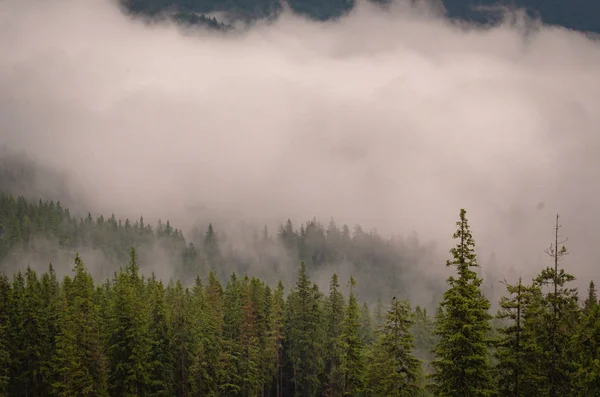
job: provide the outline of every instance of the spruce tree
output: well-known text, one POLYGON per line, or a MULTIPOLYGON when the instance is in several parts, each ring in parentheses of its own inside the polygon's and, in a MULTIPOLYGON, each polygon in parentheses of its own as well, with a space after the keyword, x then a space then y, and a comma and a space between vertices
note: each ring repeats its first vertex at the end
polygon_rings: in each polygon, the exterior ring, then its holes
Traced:
POLYGON ((152 397, 168 397, 174 394, 173 386, 174 382, 174 362, 171 348, 172 344, 172 334, 168 308, 166 300, 165 291, 162 282, 153 280, 148 285, 149 290, 150 308, 150 335, 149 333, 151 347, 148 362, 149 383, 147 396, 152 397))
POLYGON ((323 347, 324 329, 322 325, 323 317, 320 299, 321 295, 316 285, 312 285, 307 273, 305 265, 302 261, 295 289, 288 295, 286 330, 286 337, 289 343, 289 348, 287 352, 292 368, 292 380, 294 387, 294 395, 298 397, 316 397, 320 389, 320 376, 323 369, 323 347))
POLYGON ((269 328, 269 332, 266 353, 270 359, 269 362, 269 368, 275 383, 275 397, 281 397, 282 389, 284 357, 283 345, 284 333, 284 314, 285 310, 284 291, 283 283, 279 281, 276 289, 271 298, 271 304, 268 318, 269 328))
POLYGON ((374 346, 368 371, 367 384, 368 396, 411 397, 420 395, 421 389, 418 384, 420 365, 419 360, 413 356, 412 351, 414 347, 410 329, 413 323, 408 302, 398 300, 394 297, 391 302, 390 306, 384 316, 383 323, 377 333, 378 338, 374 346))
POLYGON ((330 281, 329 290, 329 295, 325 303, 326 335, 326 344, 330 347, 326 350, 324 360, 324 378, 323 383, 325 395, 331 397, 340 396, 343 390, 343 375, 341 370, 342 352, 341 334, 343 330, 344 310, 344 298, 341 292, 337 275, 333 274, 330 281))
POLYGON ((10 332, 10 319, 9 310, 11 291, 11 287, 8 279, 4 274, 0 274, 0 396, 5 397, 9 396, 8 389, 10 378, 10 374, 9 369, 11 365, 9 330, 10 332))
POLYGON ((588 288, 588 292, 586 300, 584 302, 584 311, 588 312, 598 305, 598 301, 597 290, 595 286, 594 281, 590 281, 589 284, 588 288))
POLYGON ((535 278, 534 283, 540 292, 538 301, 539 307, 539 315, 532 326, 535 330, 535 336, 541 349, 537 359, 539 367, 545 375, 547 382, 546 388, 549 397, 556 397, 569 395, 573 387, 572 382, 575 369, 575 350, 571 340, 576 331, 579 313, 579 307, 576 289, 567 287, 568 283, 576 279, 559 266, 559 261, 568 254, 565 244, 566 240, 559 241, 560 218, 557 214, 554 232, 554 241, 546 252, 554 263, 546 268, 535 278))
POLYGON ((342 360, 341 371, 343 375, 343 396, 356 396, 362 393, 364 386, 364 372, 365 366, 363 352, 364 347, 360 335, 360 309, 354 291, 355 285, 355 281, 353 277, 350 278, 350 290, 348 303, 345 309, 345 316, 343 322, 343 329, 340 337, 342 349, 342 360))
POLYGON ((75 258, 74 279, 66 277, 63 283, 62 306, 59 333, 57 337, 54 367, 58 378, 53 385, 53 393, 60 397, 80 396, 85 397, 104 397, 108 395, 107 384, 107 362, 101 338, 98 310, 93 300, 94 292, 93 280, 81 258, 77 254, 75 258))
POLYGON ((50 263, 48 271, 42 277, 41 287, 42 309, 42 314, 43 344, 41 356, 41 368, 43 383, 42 395, 47 396, 51 394, 51 386, 55 380, 52 364, 52 360, 56 347, 56 341, 59 331, 60 305, 60 285, 58 281, 52 265, 50 263))
POLYGON ((592 282, 589 287, 588 295, 577 334, 576 338, 573 342, 577 350, 577 365, 575 394, 579 397, 600 397, 600 304, 596 301, 594 304, 595 288, 592 282))
POLYGON ((148 361, 150 352, 149 323, 147 301, 144 286, 138 271, 136 251, 132 247, 129 265, 119 273, 113 287, 112 302, 110 316, 110 334, 108 351, 110 366, 110 376, 111 396, 137 396, 145 394, 149 383, 148 361))
POLYGON ((435 358, 432 363, 434 369, 432 390, 436 396, 449 396, 491 396, 493 392, 491 369, 488 359, 489 334, 491 330, 489 309, 491 304, 481 291, 481 280, 473 269, 479 266, 476 259, 475 245, 466 216, 466 211, 461 209, 456 231, 453 236, 459 243, 450 251, 454 259, 447 261, 447 266, 454 266, 457 270, 457 277, 451 275, 447 281, 450 287, 444 294, 437 314, 435 334, 440 338, 434 349, 435 358))
POLYGON ((203 370, 205 377, 202 383, 202 391, 204 396, 218 396, 219 380, 222 376, 220 359, 223 353, 223 317, 224 315, 223 290, 221 285, 212 270, 208 277, 208 281, 204 293, 204 299, 205 303, 201 314, 203 326, 201 336, 202 343, 201 345, 202 349, 201 353, 203 366, 203 370))
POLYGON ((222 338, 223 349, 220 361, 220 369, 219 386, 220 394, 226 396, 239 394, 242 388, 242 375, 240 372, 240 362, 242 354, 240 345, 241 327, 243 322, 243 318, 241 288, 241 284, 234 272, 231 275, 224 292, 223 340, 222 338))
POLYGON ((497 316, 503 322, 503 326, 500 330, 500 337, 497 343, 497 348, 495 355, 498 361, 496 368, 498 379, 498 390, 504 396, 524 396, 527 389, 526 385, 531 376, 529 370, 524 338, 524 331, 525 323, 524 316, 526 309, 528 289, 519 277, 518 283, 514 285, 504 282, 509 296, 500 298, 500 309, 497 316))

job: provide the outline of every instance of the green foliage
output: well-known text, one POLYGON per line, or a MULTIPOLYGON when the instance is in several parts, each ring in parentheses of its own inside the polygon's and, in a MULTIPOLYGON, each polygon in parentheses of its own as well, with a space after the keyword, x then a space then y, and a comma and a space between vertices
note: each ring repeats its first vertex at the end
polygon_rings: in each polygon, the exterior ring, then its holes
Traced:
POLYGON ((341 292, 337 275, 335 273, 330 280, 329 291, 329 295, 325 303, 325 309, 326 345, 330 347, 324 353, 324 378, 323 380, 324 394, 328 396, 340 396, 344 387, 344 379, 341 366, 342 362, 343 349, 341 336, 343 331, 344 311, 345 302, 341 292))
POLYGON ((287 353, 292 367, 293 375, 291 379, 294 385, 294 396, 311 397, 317 396, 321 385, 319 377, 324 367, 323 352, 324 329, 321 325, 323 321, 323 315, 321 299, 321 295, 316 285, 312 284, 306 272, 306 265, 302 262, 295 289, 288 295, 286 338, 289 342, 287 353))
POLYGON ((150 382, 148 364, 151 347, 149 336, 149 309, 147 305, 148 301, 145 286, 138 272, 137 257, 134 249, 132 249, 129 265, 117 275, 113 288, 112 299, 110 307, 108 352, 110 365, 109 377, 111 388, 110 394, 114 396, 138 396, 146 393, 150 382))
POLYGON ((355 281, 351 276, 350 283, 350 291, 348 304, 345 310, 345 316, 343 322, 343 330, 340 337, 342 349, 342 354, 341 371, 343 375, 343 396, 349 396, 359 395, 363 392, 364 386, 364 373, 365 365, 363 352, 364 346, 360 336, 360 309, 354 293, 355 281))
MULTIPOLYGON (((129 263, 97 285, 78 254, 72 274, 59 281, 52 265, 41 275, 30 269, 14 273, 12 281, 0 273, 0 396, 227 396, 425 396, 425 374, 430 374, 431 391, 438 396, 596 396, 600 387, 600 306, 593 281, 580 308, 576 290, 567 286, 575 278, 558 267, 558 260, 567 253, 556 241, 548 252, 555 264, 543 270, 531 285, 507 284, 507 296, 501 299, 495 348, 489 349, 491 327, 488 302, 481 292, 481 281, 473 269, 477 264, 472 236, 463 209, 455 237, 459 240, 447 265, 456 267, 457 276, 450 277, 435 322, 421 306, 412 310, 408 301, 394 298, 386 309, 378 300, 372 317, 365 302, 359 302, 360 290, 351 276, 349 293, 345 298, 336 275, 331 276, 329 294, 325 297, 309 276, 309 266, 302 261, 294 288, 285 296, 283 281, 269 283, 254 277, 231 274, 224 290, 217 275, 235 267, 224 244, 210 225, 196 254, 168 221, 152 232, 156 243, 178 240, 187 252, 188 273, 205 265, 208 273, 204 283, 198 274, 190 284, 175 279, 166 286, 153 274, 147 279, 142 276, 145 261, 134 244, 128 248, 129 263), (487 357, 494 357, 494 369, 487 357)), ((288 251, 307 259, 315 267, 341 258, 366 263, 378 255, 370 251, 383 240, 358 228, 352 237, 348 228, 338 229, 332 221, 326 231, 315 220, 295 232, 290 221, 280 230, 279 238, 288 251)), ((47 205, 45 221, 32 214, 47 204, 30 207, 25 201, 8 198, 0 219, 20 219, 0 233, 0 244, 24 247, 38 224, 59 225, 67 212, 57 204, 47 205)), ((81 219, 81 231, 100 230, 113 221, 81 219)), ((254 240, 261 256, 273 242, 266 230, 254 240)), ((141 218, 137 230, 151 231, 141 218)), ((122 231, 136 229, 126 221, 122 231)), ((97 232, 92 242, 106 238, 97 232)))
POLYGON ((108 395, 107 370, 107 362, 101 338, 98 310, 93 300, 94 290, 93 281, 82 260, 77 255, 75 259, 74 278, 65 283, 62 298, 62 305, 59 334, 56 339, 55 361, 56 381, 53 385, 55 395, 63 397, 76 395, 88 397, 104 397, 108 395))
POLYGON ((450 287, 444 294, 437 316, 435 334, 440 338, 434 349, 435 358, 432 363, 435 372, 432 376, 434 383, 432 389, 435 396, 489 396, 493 394, 491 366, 488 360, 488 340, 491 329, 489 310, 490 304, 481 291, 481 280, 471 268, 478 267, 474 246, 474 242, 466 216, 466 212, 463 208, 460 212, 460 219, 457 223, 457 230, 452 237, 459 241, 451 251, 453 259, 447 262, 447 266, 456 266, 458 277, 450 276, 447 281, 450 287))
POLYGON ((398 300, 394 297, 386 314, 382 325, 377 333, 378 337, 371 356, 368 374, 368 396, 408 397, 421 395, 422 389, 419 384, 420 363, 418 359, 412 355, 413 343, 413 337, 409 331, 413 323, 408 302, 398 300))

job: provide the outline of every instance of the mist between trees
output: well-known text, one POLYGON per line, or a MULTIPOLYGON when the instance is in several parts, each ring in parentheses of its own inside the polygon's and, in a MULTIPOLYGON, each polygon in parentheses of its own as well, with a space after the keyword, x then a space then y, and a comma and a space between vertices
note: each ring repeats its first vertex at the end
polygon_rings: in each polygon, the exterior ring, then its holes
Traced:
MULTIPOLYGON (((406 286, 386 266, 385 255, 400 254, 399 242, 385 240, 373 233, 310 222, 296 230, 290 222, 283 225, 276 236, 258 232, 253 238, 264 278, 254 276, 254 264, 236 260, 235 250, 209 224, 199 249, 184 239, 182 232, 166 222, 153 229, 142 219, 134 223, 104 217, 76 219, 57 202, 32 202, 6 195, 0 197, 0 239, 5 273, 0 278, 0 396, 370 396, 592 396, 600 390, 600 308, 593 281, 584 300, 570 284, 575 278, 562 267, 561 260, 568 253, 556 218, 555 237, 547 252, 550 264, 528 283, 521 279, 508 281, 496 315, 492 313, 490 300, 483 291, 473 236, 463 209, 453 236, 455 243, 446 266, 454 274, 447 279, 443 294, 435 302, 435 314, 392 292, 406 286), (44 272, 7 265, 20 255, 57 255, 82 246, 122 265, 117 268, 87 268, 83 256, 76 254, 70 272, 61 279, 52 265, 44 272), (347 284, 334 273, 322 288, 309 273, 320 275, 319 267, 331 262, 342 257, 350 264, 347 284), (159 253, 176 257, 172 280, 163 282, 152 269, 139 265, 159 253), (361 285, 386 280, 389 293, 369 304, 357 294, 361 285), (278 266, 277 238, 290 259, 284 267, 278 266), (361 266, 379 266, 379 271, 361 272, 361 266), (276 281, 283 273, 294 281, 276 281)), ((405 243, 406 259, 420 246, 405 243)))

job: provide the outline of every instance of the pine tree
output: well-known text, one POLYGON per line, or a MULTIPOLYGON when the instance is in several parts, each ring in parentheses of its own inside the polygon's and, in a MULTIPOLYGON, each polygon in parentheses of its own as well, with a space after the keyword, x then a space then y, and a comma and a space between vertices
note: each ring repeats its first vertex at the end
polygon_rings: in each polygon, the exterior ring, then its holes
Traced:
POLYGON ((40 395, 44 389, 42 364, 43 366, 45 338, 46 333, 43 308, 44 304, 41 294, 41 287, 36 272, 28 267, 25 274, 26 284, 24 299, 24 318, 23 329, 25 337, 23 347, 24 348, 23 363, 25 364, 21 386, 22 393, 25 395, 40 395))
POLYGON ((223 350, 220 359, 220 370, 219 387, 221 395, 238 395, 242 388, 242 381, 239 369, 241 356, 240 335, 241 328, 243 321, 243 315, 241 299, 241 286, 237 277, 234 272, 230 277, 224 292, 223 344, 223 350))
POLYGON ((324 383, 325 395, 332 397, 341 395, 343 391, 344 381, 341 366, 343 351, 341 337, 343 329, 344 313, 344 308, 345 304, 343 295, 340 291, 340 287, 337 275, 333 274, 330 281, 329 291, 329 295, 325 303, 326 333, 326 343, 329 347, 325 353, 324 370, 324 383))
POLYGON ((194 318, 190 309, 193 301, 192 297, 188 289, 183 288, 181 282, 177 281, 174 286, 169 286, 167 290, 168 304, 171 309, 171 315, 172 345, 171 349, 175 365, 175 396, 180 397, 186 397, 192 395, 195 385, 195 369, 199 367, 199 353, 197 344, 198 340, 195 334, 194 318))
POLYGON ((9 372, 9 395, 14 396, 26 395, 29 390, 29 383, 27 379, 27 363, 26 359, 27 353, 27 335, 25 331, 25 325, 27 320, 26 305, 26 284, 24 276, 22 272, 18 271, 13 277, 12 289, 10 297, 8 316, 10 320, 8 332, 8 338, 11 366, 9 372))
POLYGON ((435 345, 436 341, 434 333, 434 323, 432 317, 428 315, 427 310, 418 306, 416 306, 413 313, 413 319, 414 323, 411 329, 411 333, 414 339, 414 355, 418 358, 424 361, 425 364, 430 363, 433 358, 432 354, 432 350, 435 345))
POLYGON ((495 355, 498 361, 496 368, 498 379, 498 389, 503 396, 511 396, 516 397, 525 395, 528 379, 532 379, 532 375, 529 370, 524 340, 524 328, 525 324, 524 315, 526 310, 528 289, 519 277, 518 283, 512 286, 504 281, 509 296, 500 298, 500 309, 496 317, 503 321, 504 326, 500 330, 500 337, 495 355))
POLYGON ((281 397, 283 376, 282 372, 284 363, 283 338, 284 340, 284 314, 285 310, 284 291, 283 283, 279 281, 276 289, 272 296, 268 319, 269 327, 269 333, 266 353, 269 358, 269 368, 275 383, 275 397, 281 397))
POLYGON ((577 362, 576 382, 575 395, 582 397, 600 397, 600 305, 595 298, 595 288, 592 281, 588 290, 588 295, 577 335, 573 342, 576 347, 578 355, 577 362))
POLYGON ((374 343, 375 339, 375 336, 373 328, 372 320, 370 312, 369 307, 366 302, 361 306, 360 319, 361 324, 360 327, 360 335, 361 341, 364 346, 368 346, 374 343))
POLYGON ((59 333, 60 303, 60 286, 53 267, 50 263, 48 271, 42 277, 41 287, 42 313, 43 344, 41 354, 41 362, 42 388, 41 395, 47 396, 51 394, 51 386, 56 380, 54 376, 52 360, 56 347, 56 339, 59 333))
POLYGON ((10 313, 9 309, 11 297, 11 287, 8 279, 4 274, 0 274, 0 397, 9 397, 8 389, 10 378, 9 368, 11 367, 10 342, 10 313))
POLYGON ((574 281, 574 277, 558 266, 560 261, 568 252, 564 244, 567 240, 559 241, 559 215, 556 218, 554 242, 546 252, 551 258, 554 266, 548 266, 538 275, 534 281, 540 292, 538 301, 540 308, 535 326, 535 336, 541 349, 541 353, 537 358, 539 368, 544 372, 547 382, 547 392, 550 397, 556 397, 570 395, 572 388, 572 376, 575 370, 574 359, 575 354, 571 340, 576 331, 576 325, 578 321, 579 307, 576 289, 566 287, 568 283, 574 281), (549 287, 551 291, 543 293, 549 287))
POLYGON ((143 282, 138 273, 137 256, 135 251, 132 247, 129 265, 117 275, 113 289, 110 322, 109 354, 111 395, 116 396, 130 397, 144 395, 150 382, 148 368, 147 369, 150 350, 148 307, 143 282))
POLYGON ((374 346, 368 371, 367 388, 369 396, 410 397, 419 395, 421 390, 418 384, 420 362, 412 355, 413 339, 410 330, 413 323, 411 319, 409 303, 398 300, 394 297, 386 314, 382 325, 378 332, 378 338, 374 346))
POLYGON ((74 279, 66 277, 63 286, 62 304, 59 334, 57 338, 54 365, 57 380, 53 385, 54 394, 60 397, 80 396, 85 397, 107 397, 107 364, 103 349, 101 337, 98 312, 93 300, 94 288, 92 279, 79 255, 75 256, 74 279))
POLYGON ((436 334, 440 338, 434 349, 435 358, 432 364, 435 371, 431 378, 435 381, 432 388, 435 396, 491 396, 493 392, 491 372, 488 355, 489 334, 491 330, 489 310, 490 304, 481 291, 481 280, 472 268, 478 268, 474 242, 466 216, 466 211, 461 209, 456 231, 452 237, 459 241, 451 251, 453 259, 447 262, 447 266, 453 266, 457 268, 458 277, 450 276, 447 281, 450 287, 444 294, 436 320, 436 334))
POLYGON ((148 397, 168 397, 174 394, 173 386, 174 364, 173 355, 171 350, 172 342, 172 335, 169 314, 164 287, 161 281, 150 280, 152 281, 148 284, 150 304, 150 334, 149 334, 151 346, 148 362, 149 383, 148 388, 148 397))
POLYGON ((323 346, 324 330, 321 325, 323 318, 321 303, 321 295, 316 285, 312 285, 308 277, 305 265, 302 261, 295 289, 288 295, 286 330, 286 338, 289 342, 288 357, 292 367, 292 380, 294 387, 294 395, 300 397, 316 397, 321 387, 319 378, 323 369, 323 346))
POLYGON ((350 291, 348 304, 345 309, 345 316, 343 322, 343 330, 340 337, 342 348, 342 360, 341 371, 343 375, 343 396, 349 396, 361 395, 364 387, 364 372, 365 366, 363 354, 363 344, 359 333, 361 324, 360 321, 360 309, 354 293, 355 281, 351 276, 350 281, 350 291))
POLYGON ((223 290, 221 285, 213 272, 211 271, 208 278, 208 282, 205 288, 204 295, 205 304, 202 311, 202 323, 203 327, 201 336, 202 340, 202 356, 203 370, 205 377, 202 383, 202 393, 206 396, 218 396, 219 380, 222 376, 221 371, 220 358, 223 351, 223 340, 222 336, 223 328, 223 290))
POLYGON ((588 289, 588 295, 585 301, 584 302, 584 309, 587 313, 588 312, 598 305, 598 300, 597 291, 595 286, 594 281, 590 281, 588 289))

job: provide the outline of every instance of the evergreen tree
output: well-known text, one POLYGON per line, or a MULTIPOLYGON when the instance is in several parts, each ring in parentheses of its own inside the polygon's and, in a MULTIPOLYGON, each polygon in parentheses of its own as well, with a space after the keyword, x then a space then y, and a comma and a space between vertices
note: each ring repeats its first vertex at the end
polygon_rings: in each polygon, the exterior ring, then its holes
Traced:
POLYGON ((444 294, 436 320, 436 334, 440 338, 434 349, 435 358, 432 364, 435 371, 432 377, 434 381, 432 389, 435 396, 491 396, 493 392, 491 370, 488 355, 489 334, 491 330, 489 310, 490 304, 481 291, 481 282, 473 268, 478 268, 474 242, 466 216, 466 211, 461 209, 456 231, 453 236, 459 243, 450 251, 454 259, 447 261, 447 266, 453 266, 457 268, 458 277, 450 276, 447 281, 450 287, 444 294))
POLYGON ((271 298, 272 302, 270 308, 268 319, 269 327, 269 332, 266 353, 269 358, 269 369, 275 384, 275 397, 282 397, 282 388, 284 357, 283 343, 284 335, 284 314, 285 310, 284 291, 283 283, 279 281, 276 289, 271 298))
POLYGON ((414 323, 411 330, 414 340, 414 354, 417 358, 422 359, 426 365, 433 359, 432 350, 435 345, 436 341, 434 334, 434 323, 432 317, 428 315, 427 310, 420 307, 421 306, 416 306, 413 315, 413 319, 414 323))
POLYGON ((378 337, 373 350, 368 371, 367 388, 369 396, 409 397, 416 396, 421 392, 418 383, 420 363, 412 354, 413 340, 410 330, 413 323, 410 314, 409 303, 398 300, 394 297, 385 316, 384 322, 378 332, 378 337))
POLYGON ((361 395, 364 387, 364 370, 365 366, 363 354, 363 344, 359 334, 361 325, 360 320, 360 309, 354 293, 355 282, 352 276, 350 279, 350 291, 348 304, 345 309, 345 316, 343 322, 343 330, 340 337, 342 348, 342 362, 341 369, 343 376, 343 396, 349 396, 361 395))
POLYGON ((550 397, 570 395, 572 388, 571 380, 575 370, 574 353, 572 337, 576 332, 579 312, 578 298, 576 289, 566 287, 568 283, 574 281, 574 277, 559 266, 559 262, 567 253, 567 248, 563 245, 566 241, 559 241, 559 215, 556 219, 554 242, 546 252, 552 259, 554 266, 547 266, 533 281, 540 291, 538 303, 540 307, 535 326, 536 338, 541 349, 540 354, 537 358, 539 368, 543 369, 547 382, 547 392, 550 397), (549 292, 543 293, 549 288, 549 292))
POLYGON ((9 312, 9 317, 10 321, 8 343, 9 341, 10 361, 11 366, 9 372, 10 383, 9 384, 9 395, 14 396, 25 396, 30 389, 30 385, 27 378, 28 373, 27 368, 27 335, 25 329, 27 319, 26 306, 26 283, 23 273, 19 271, 13 277, 12 289, 10 297, 9 312))
POLYGON ((173 355, 171 350, 172 342, 172 335, 169 314, 164 287, 161 281, 152 280, 148 285, 149 291, 149 296, 151 308, 150 313, 150 339, 151 347, 148 362, 149 383, 147 396, 151 397, 168 397, 174 394, 173 386, 174 364, 173 355))
POLYGON ((341 292, 337 275, 333 274, 330 282, 329 291, 329 295, 325 303, 326 333, 326 345, 330 347, 325 351, 324 364, 324 395, 333 397, 342 395, 344 384, 343 372, 341 366, 343 351, 341 336, 343 331, 344 311, 345 302, 341 292))
POLYGON ((588 312, 598 305, 598 300, 597 291, 595 286, 594 281, 590 281, 588 289, 588 294, 586 299, 584 302, 584 309, 587 313, 588 312))
POLYGON ((56 348, 56 339, 59 333, 60 305, 60 286, 51 263, 48 270, 42 277, 41 287, 42 315, 42 322, 41 326, 43 336, 41 354, 41 365, 42 387, 40 394, 46 396, 51 395, 52 388, 51 385, 55 382, 52 359, 56 348))
POLYGON ((522 280, 520 277, 516 285, 511 285, 505 282, 506 288, 509 296, 500 298, 500 309, 497 316, 502 321, 504 325, 500 330, 501 337, 497 343, 496 357, 498 361, 496 368, 498 379, 498 390, 504 396, 523 396, 527 386, 528 379, 531 379, 531 375, 528 371, 528 363, 523 334, 525 325, 524 316, 526 305, 528 288, 522 284, 522 280))
POLYGON ((145 394, 150 381, 148 369, 148 362, 151 346, 149 336, 148 312, 147 301, 143 283, 138 273, 137 256, 135 251, 132 247, 130 261, 126 269, 118 274, 113 289, 110 322, 110 334, 108 351, 110 366, 109 378, 111 387, 111 395, 116 396, 131 397, 145 394))
POLYGON ((576 380, 577 380, 574 394, 580 397, 596 397, 600 396, 600 305, 595 298, 596 293, 593 282, 590 282, 590 286, 588 290, 588 295, 577 335, 574 341, 578 354, 576 380))
POLYGON ((287 352, 292 368, 292 380, 294 387, 294 396, 301 397, 317 397, 321 384, 319 378, 323 369, 323 344, 324 330, 321 325, 323 318, 321 303, 321 295, 316 285, 312 285, 308 277, 305 264, 302 262, 295 288, 288 297, 286 329, 286 338, 290 344, 287 352))
POLYGON ((11 367, 10 342, 9 336, 10 336, 10 314, 11 287, 8 279, 4 274, 0 274, 0 397, 9 397, 8 389, 10 378, 9 368, 11 367))
POLYGON ((361 341, 364 346, 368 346, 375 342, 375 336, 369 307, 366 302, 361 306, 360 318, 360 322, 361 322, 359 334, 360 334, 361 341))
POLYGON ((205 288, 204 297, 205 304, 202 313, 202 322, 203 326, 202 335, 202 360, 205 377, 202 383, 202 389, 203 395, 210 396, 219 396, 219 379, 223 377, 220 361, 223 350, 223 340, 222 336, 223 328, 224 305, 223 300, 223 290, 221 285, 213 272, 209 272, 208 282, 205 288))
POLYGON ((92 279, 79 255, 75 256, 74 279, 65 278, 62 299, 62 315, 60 321, 60 331, 58 336, 54 362, 58 380, 53 384, 54 394, 61 397, 79 396, 86 397, 107 397, 107 364, 101 337, 98 312, 93 300, 94 288, 92 279))
POLYGON ((240 344, 240 333, 243 320, 243 316, 241 298, 241 285, 236 275, 232 274, 226 286, 224 293, 223 341, 223 350, 220 359, 221 376, 219 380, 220 395, 229 396, 238 395, 242 389, 242 381, 239 369, 241 356, 242 354, 240 344))

